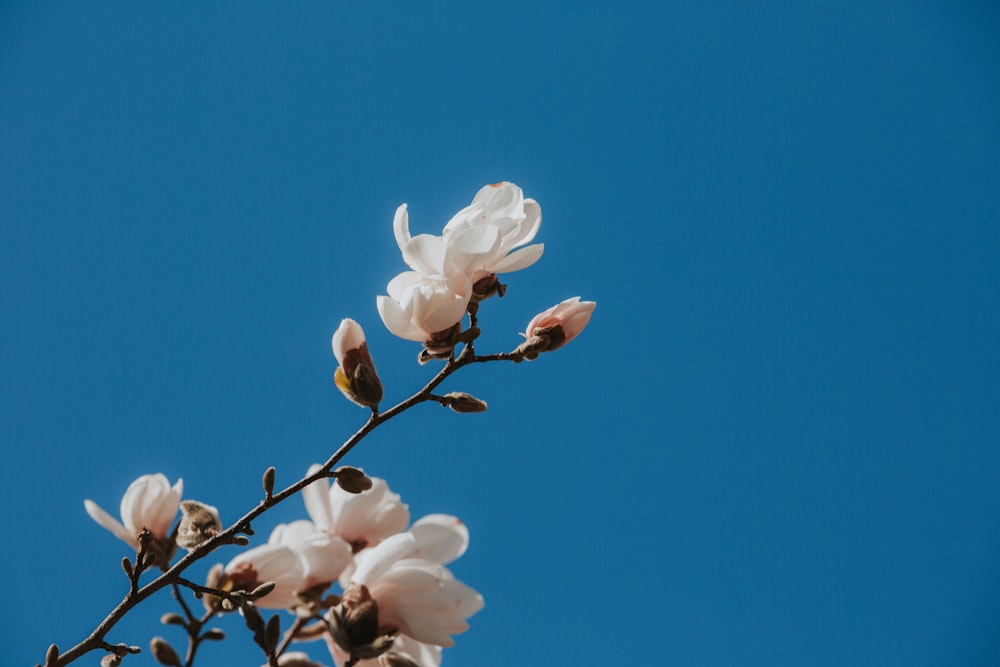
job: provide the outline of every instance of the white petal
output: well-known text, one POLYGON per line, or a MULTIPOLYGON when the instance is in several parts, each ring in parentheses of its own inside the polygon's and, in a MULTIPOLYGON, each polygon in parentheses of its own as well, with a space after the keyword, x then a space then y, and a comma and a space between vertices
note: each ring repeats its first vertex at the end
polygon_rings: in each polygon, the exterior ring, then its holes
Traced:
POLYGON ((314 585, 318 583, 335 581, 352 559, 352 550, 350 545, 342 539, 325 533, 316 532, 300 543, 299 549, 306 565, 306 571, 307 585, 314 585))
MULTIPOLYGON (((330 531, 332 523, 328 496, 330 484, 326 478, 322 478, 305 487, 302 491, 302 496, 308 515, 320 530, 330 531)), ((314 463, 308 470, 307 476, 311 476, 323 466, 314 463)))
POLYGON ((169 489, 166 494, 159 498, 156 507, 152 509, 147 520, 147 527, 157 537, 163 539, 167 537, 178 511, 179 504, 182 496, 183 484, 182 479, 178 479, 174 486, 169 489))
POLYGON ((86 511, 91 518, 100 525, 111 532, 117 537, 134 547, 137 546, 137 535, 129 533, 119 521, 115 519, 91 500, 88 499, 84 501, 86 511))
POLYGON ((397 208, 394 217, 393 225, 396 241, 401 251, 411 239, 408 227, 408 217, 407 204, 404 203, 397 208))
POLYGON ((412 324, 406 311, 392 298, 379 295, 377 299, 377 309, 384 324, 389 331, 400 338, 418 342, 425 342, 427 334, 412 324))
POLYGON ((364 585, 377 579, 388 570, 391 565, 411 552, 416 544, 413 536, 409 533, 400 533, 384 540, 376 547, 363 553, 367 556, 362 563, 360 562, 351 580, 355 583, 364 585))
POLYGON ((430 275, 443 273, 446 248, 444 241, 439 237, 428 234, 421 234, 414 238, 401 248, 404 262, 417 272, 430 275))
POLYGON ((422 518, 413 525, 410 530, 416 540, 416 548, 410 557, 427 559, 443 564, 449 563, 461 556, 466 551, 469 541, 469 535, 468 528, 455 516, 443 514, 432 514, 422 518))
POLYGON ((535 263, 543 254, 544 244, 535 244, 518 250, 509 254, 504 258, 493 264, 491 268, 494 273, 505 273, 523 269, 528 267, 535 263))

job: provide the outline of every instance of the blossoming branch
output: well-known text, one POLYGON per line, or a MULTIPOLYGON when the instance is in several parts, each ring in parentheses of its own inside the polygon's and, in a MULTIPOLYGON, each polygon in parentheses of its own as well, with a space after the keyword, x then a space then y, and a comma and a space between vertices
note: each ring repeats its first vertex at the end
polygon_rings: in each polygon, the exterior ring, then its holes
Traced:
POLYGON ((161 473, 144 475, 129 485, 120 502, 120 521, 89 499, 83 505, 92 519, 128 545, 132 553, 120 561, 127 581, 125 597, 85 639, 63 653, 54 643, 45 654, 45 667, 65 665, 92 651, 103 651, 102 667, 115 667, 141 646, 107 641, 121 619, 160 590, 170 588, 180 610, 163 615, 162 623, 183 629, 187 646, 182 652, 163 636, 149 639, 149 649, 158 662, 169 667, 192 667, 203 642, 225 640, 225 632, 211 624, 220 615, 239 614, 268 667, 320 666, 306 652, 288 649, 303 642, 322 640, 331 662, 339 667, 439 667, 443 650, 468 628, 468 619, 483 607, 482 595, 455 577, 447 566, 463 555, 469 543, 469 530, 456 516, 432 513, 412 523, 408 507, 384 480, 339 463, 354 446, 382 423, 423 402, 435 402, 461 413, 484 412, 487 402, 463 391, 436 394, 437 388, 460 368, 477 363, 530 360, 559 349, 579 335, 589 321, 596 305, 574 296, 530 318, 520 343, 508 352, 481 355, 475 351, 480 307, 490 297, 503 297, 507 289, 498 276, 532 266, 543 254, 543 244, 532 244, 541 224, 541 207, 512 183, 502 182, 480 188, 469 205, 454 215, 438 234, 411 235, 406 203, 397 208, 392 227, 407 270, 393 278, 375 304, 383 323, 396 336, 420 344, 419 363, 441 360, 444 364, 422 389, 384 411, 380 407, 385 393, 362 326, 346 317, 332 336, 336 387, 352 402, 369 410, 368 421, 325 462, 311 465, 302 478, 277 492, 275 468, 263 472, 261 501, 225 528, 221 517, 229 511, 183 496, 183 480, 172 483, 161 473), (253 521, 274 506, 300 493, 307 517, 276 526, 266 541, 210 568, 202 584, 185 577, 188 568, 226 544, 249 548, 253 521), (280 610, 266 619, 263 610, 280 610))

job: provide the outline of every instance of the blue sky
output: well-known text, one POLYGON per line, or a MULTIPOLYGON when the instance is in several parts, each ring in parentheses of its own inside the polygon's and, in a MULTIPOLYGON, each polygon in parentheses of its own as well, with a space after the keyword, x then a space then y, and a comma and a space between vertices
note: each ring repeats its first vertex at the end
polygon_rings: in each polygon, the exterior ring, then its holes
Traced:
MULTIPOLYGON (((532 314, 571 295, 599 302, 594 320, 578 341, 531 364, 474 367, 448 383, 490 401, 489 413, 462 416, 425 405, 378 430, 347 461, 389 480, 414 513, 454 512, 470 526, 473 542, 454 572, 485 595, 486 606, 443 664, 987 665, 1000 663, 1000 360, 998 302, 1000 231, 1000 19, 986 3, 231 3, 6 3, 0 4, 0 435, 6 458, 0 476, 9 510, 1 515, 7 571, 0 635, 9 664, 34 664, 52 641, 66 649, 84 637, 126 591, 118 562, 126 548, 84 514, 84 497, 113 510, 131 479, 155 470, 185 481, 186 496, 212 503, 230 520, 258 501, 260 472, 276 465, 280 483, 295 480, 362 424, 364 414, 335 391, 329 337, 343 316, 363 323, 390 401, 409 395, 433 370, 416 364, 417 345, 391 337, 380 325, 374 298, 403 266, 390 229, 394 208, 407 201, 414 232, 434 232, 485 183, 511 179, 542 205, 545 255, 538 265, 509 277, 509 294, 483 308, 481 351, 509 350, 532 314)), ((152 635, 181 638, 156 622, 174 603, 164 596, 109 638, 145 646, 152 635)), ((204 664, 261 664, 260 655, 236 624, 228 642, 205 649, 204 664)), ((293 500, 259 525, 258 533, 305 514, 293 500)), ((154 665, 147 652, 125 664, 154 665)))

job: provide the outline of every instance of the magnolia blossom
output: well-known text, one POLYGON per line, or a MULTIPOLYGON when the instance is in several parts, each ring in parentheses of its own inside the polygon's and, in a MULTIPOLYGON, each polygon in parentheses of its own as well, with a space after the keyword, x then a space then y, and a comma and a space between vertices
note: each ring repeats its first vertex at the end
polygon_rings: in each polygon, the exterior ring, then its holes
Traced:
POLYGON ((171 526, 177 514, 184 484, 180 478, 172 487, 166 476, 160 473, 141 476, 131 483, 122 498, 120 508, 121 522, 115 519, 90 499, 84 501, 85 509, 93 520, 133 547, 138 548, 138 534, 144 528, 148 530, 159 540, 166 540, 171 526))
POLYGON ((440 237, 428 234, 412 237, 409 231, 408 211, 405 204, 398 208, 394 220, 394 232, 405 262, 414 270, 425 275, 451 275, 454 271, 463 274, 473 283, 492 274, 509 272, 525 268, 536 262, 542 254, 544 245, 538 244, 514 250, 533 240, 541 224, 541 210, 536 201, 524 198, 520 187, 508 181, 482 187, 469 205, 461 210, 446 224, 440 237))
POLYGON ((381 401, 383 390, 380 381, 369 352, 364 332, 360 325, 350 318, 344 318, 332 337, 332 349, 339 365, 335 375, 335 384, 348 399, 362 406, 375 407, 381 401))
POLYGON ((378 604, 379 626, 395 628, 401 633, 419 642, 445 647, 455 645, 451 636, 468 630, 466 619, 483 607, 482 596, 458 580, 441 564, 429 559, 412 557, 418 543, 412 533, 402 533, 388 539, 368 553, 351 578, 351 585, 366 586, 372 597, 378 604))
POLYGON ((291 608, 302 602, 298 594, 320 585, 327 585, 336 580, 343 570, 351 562, 351 547, 344 540, 321 531, 312 522, 302 520, 277 526, 270 536, 268 543, 243 552, 227 564, 224 571, 235 588, 249 591, 266 582, 275 582, 275 588, 255 603, 264 608, 291 608))
POLYGON ((449 352, 454 346, 453 336, 467 309, 472 293, 472 284, 464 274, 426 274, 409 270, 398 275, 387 284, 388 296, 377 296, 377 309, 386 327, 395 335, 405 339, 423 343, 432 352, 449 352))
MULTIPOLYGON (((377 603, 377 621, 379 633, 395 629, 399 633, 391 650, 408 655, 420 664, 435 667, 440 663, 440 648, 454 645, 451 635, 462 633, 469 628, 466 619, 481 609, 483 602, 481 595, 455 578, 442 563, 423 556, 434 556, 448 562, 461 555, 467 545, 467 530, 456 518, 445 515, 432 515, 415 524, 414 531, 391 536, 373 549, 358 554, 355 560, 356 568, 346 588, 348 592, 361 589, 377 603)), ((349 656, 343 648, 328 640, 333 657, 338 664, 344 664, 349 656)), ((357 663, 366 667, 376 667, 377 661, 371 660, 357 663)))
POLYGON ((536 357, 538 353, 558 349, 576 337, 587 325, 596 306, 596 302, 580 301, 580 297, 572 297, 536 315, 529 323, 524 334, 526 341, 517 349, 530 358, 536 357))
MULTIPOLYGON (((319 530, 341 538, 350 544, 356 553, 366 547, 375 546, 387 537, 405 530, 410 517, 407 505, 401 502, 399 494, 392 493, 384 479, 373 477, 371 488, 360 493, 352 494, 323 478, 307 486, 302 492, 307 512, 319 530)), ((311 476, 322 467, 317 464, 310 467, 308 472, 311 476)))

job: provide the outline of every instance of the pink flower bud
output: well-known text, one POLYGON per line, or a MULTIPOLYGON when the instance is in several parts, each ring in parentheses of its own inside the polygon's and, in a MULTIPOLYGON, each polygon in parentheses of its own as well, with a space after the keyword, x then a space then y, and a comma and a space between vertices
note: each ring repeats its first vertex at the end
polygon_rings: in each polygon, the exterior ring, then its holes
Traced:
POLYGON ((536 315, 529 323, 524 334, 526 341, 514 351, 524 354, 527 359, 535 359, 539 353, 556 350, 577 336, 587 325, 596 306, 596 302, 580 301, 580 297, 572 297, 536 315))

